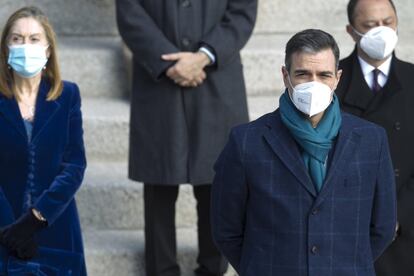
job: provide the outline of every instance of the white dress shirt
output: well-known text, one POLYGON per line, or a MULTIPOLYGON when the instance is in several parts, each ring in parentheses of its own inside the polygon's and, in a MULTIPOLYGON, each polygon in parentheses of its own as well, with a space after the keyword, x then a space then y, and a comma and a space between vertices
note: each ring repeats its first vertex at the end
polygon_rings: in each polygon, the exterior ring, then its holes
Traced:
MULTIPOLYGON (((358 55, 358 58, 365 80, 368 85, 369 89, 373 89, 373 76, 375 67, 369 64, 360 57, 358 55)), ((392 54, 390 57, 388 57, 386 61, 377 68, 377 69, 381 70, 378 76, 378 82, 381 87, 384 87, 388 79, 389 74, 391 65, 392 54)))
POLYGON ((210 64, 208 65, 211 65, 215 63, 216 59, 215 55, 206 47, 202 47, 204 46, 200 47, 198 51, 205 53, 209 58, 210 60, 210 64))

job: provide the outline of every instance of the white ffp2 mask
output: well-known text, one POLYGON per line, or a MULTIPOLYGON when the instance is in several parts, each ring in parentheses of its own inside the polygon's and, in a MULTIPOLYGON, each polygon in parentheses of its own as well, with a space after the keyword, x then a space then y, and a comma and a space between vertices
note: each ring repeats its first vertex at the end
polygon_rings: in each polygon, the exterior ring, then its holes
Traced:
POLYGON ((292 92, 291 99, 296 108, 305 114, 311 117, 319 113, 324 111, 330 104, 332 100, 332 91, 330 87, 322 83, 315 81, 303 83, 299 84, 294 87, 291 83, 290 76, 288 79, 293 91, 292 92))
POLYGON ((394 50, 396 46, 398 41, 398 37, 396 32, 392 28, 384 26, 380 26, 373 28, 366 33, 362 34, 357 31, 353 28, 354 32, 361 37, 359 44, 361 48, 367 55, 373 59, 378 60, 382 60, 389 56, 394 50))

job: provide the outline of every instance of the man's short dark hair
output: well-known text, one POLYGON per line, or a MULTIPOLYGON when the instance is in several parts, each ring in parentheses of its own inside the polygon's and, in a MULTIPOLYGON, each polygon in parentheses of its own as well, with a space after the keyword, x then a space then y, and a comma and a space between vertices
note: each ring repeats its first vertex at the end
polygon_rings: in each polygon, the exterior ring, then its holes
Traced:
POLYGON ((335 62, 336 70, 338 69, 340 52, 339 48, 334 38, 328 33, 321 30, 315 29, 308 29, 297 33, 290 39, 286 45, 285 54, 285 65, 287 70, 290 71, 292 59, 292 55, 297 52, 316 53, 327 49, 331 49, 335 57, 335 62))
MULTIPOLYGON (((350 0, 348 3, 347 8, 347 12, 348 20, 351 25, 353 25, 355 17, 355 9, 358 3, 358 0, 350 0)), ((389 0, 389 2, 394 10, 395 14, 397 14, 396 8, 392 0, 389 0)))

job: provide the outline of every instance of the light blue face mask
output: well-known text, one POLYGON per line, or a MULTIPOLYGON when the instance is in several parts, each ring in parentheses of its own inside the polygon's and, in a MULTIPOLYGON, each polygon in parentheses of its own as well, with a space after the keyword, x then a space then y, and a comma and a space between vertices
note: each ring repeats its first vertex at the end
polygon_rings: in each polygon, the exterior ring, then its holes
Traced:
POLYGON ((17 45, 9 46, 9 52, 8 63, 17 74, 24 78, 31 78, 35 76, 40 73, 42 69, 46 64, 48 60, 46 54, 46 50, 48 46, 35 45, 31 44, 25 44, 21 45, 17 45))

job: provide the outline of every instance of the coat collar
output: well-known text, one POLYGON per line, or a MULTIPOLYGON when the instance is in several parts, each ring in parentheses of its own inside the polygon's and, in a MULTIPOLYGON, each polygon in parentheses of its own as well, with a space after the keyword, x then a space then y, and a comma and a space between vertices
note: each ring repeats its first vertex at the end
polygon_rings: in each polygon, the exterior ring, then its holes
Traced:
POLYGON ((267 118, 266 126, 267 125, 270 131, 264 133, 264 138, 279 158, 299 181, 308 192, 316 198, 324 198, 332 188, 332 184, 334 181, 339 169, 345 167, 346 162, 351 158, 354 153, 356 146, 359 142, 359 135, 354 132, 348 117, 342 114, 342 123, 341 128, 338 134, 331 163, 328 170, 322 189, 319 194, 317 193, 314 185, 310 178, 302 159, 298 146, 289 131, 284 125, 281 120, 279 111, 276 111, 267 118))
POLYGON ((324 183, 317 200, 316 204, 317 204, 326 198, 326 197, 332 189, 337 178, 343 168, 346 168, 349 161, 355 153, 357 146, 360 142, 360 135, 354 129, 350 120, 350 116, 342 113, 342 125, 337 137, 337 141, 334 150, 331 163, 328 170, 324 183))
POLYGON ((360 63, 359 64, 356 48, 349 58, 351 62, 350 68, 344 69, 349 71, 343 74, 351 74, 349 88, 346 90, 348 91, 343 99, 344 104, 354 106, 360 109, 365 113, 371 112, 377 109, 382 102, 384 98, 393 96, 401 92, 402 86, 398 76, 399 72, 399 68, 398 61, 394 54, 393 55, 391 63, 391 67, 387 82, 379 93, 374 94, 368 86, 364 78, 360 63))
POLYGON ((300 153, 299 148, 293 137, 281 120, 279 109, 270 115, 267 119, 266 125, 269 127, 269 131, 264 133, 264 137, 267 142, 275 153, 279 156, 280 159, 292 173, 299 181, 309 193, 316 197, 317 195, 316 189, 309 176, 308 172, 307 172, 300 153))
MULTIPOLYGON (((61 105, 56 101, 47 101, 46 98, 51 86, 49 82, 43 79, 40 84, 37 98, 36 100, 36 104, 32 137, 32 141, 34 141, 55 114, 61 105)), ((9 99, 1 95, 0 98, 0 113, 2 113, 9 123, 14 126, 21 135, 27 140, 27 135, 21 114, 17 103, 15 98, 9 99)))

